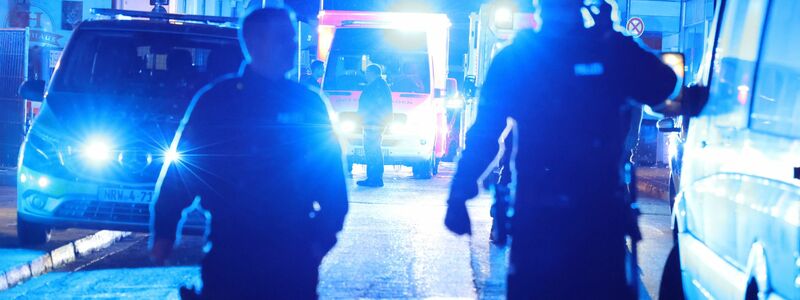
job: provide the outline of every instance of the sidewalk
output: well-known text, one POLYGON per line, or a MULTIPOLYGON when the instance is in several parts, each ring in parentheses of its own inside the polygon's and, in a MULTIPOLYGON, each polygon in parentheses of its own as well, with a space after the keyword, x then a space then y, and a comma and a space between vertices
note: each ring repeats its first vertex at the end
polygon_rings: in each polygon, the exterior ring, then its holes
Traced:
POLYGON ((107 247, 118 240, 130 234, 129 232, 110 231, 104 230, 74 241, 50 251, 45 251, 17 248, 8 248, 0 249, 0 292, 32 278, 42 275, 73 261, 77 258, 107 247))
POLYGON ((16 168, 12 168, 0 167, 0 186, 12 186, 16 184, 16 180, 15 179, 17 170, 16 168))

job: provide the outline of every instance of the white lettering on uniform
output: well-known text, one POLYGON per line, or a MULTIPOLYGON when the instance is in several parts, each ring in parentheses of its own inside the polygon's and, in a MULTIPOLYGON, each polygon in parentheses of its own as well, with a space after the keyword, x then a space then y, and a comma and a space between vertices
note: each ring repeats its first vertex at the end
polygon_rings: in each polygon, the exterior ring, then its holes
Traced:
POLYGON ((574 72, 576 76, 599 76, 604 74, 604 65, 599 62, 592 62, 594 63, 580 64, 574 64, 574 72))

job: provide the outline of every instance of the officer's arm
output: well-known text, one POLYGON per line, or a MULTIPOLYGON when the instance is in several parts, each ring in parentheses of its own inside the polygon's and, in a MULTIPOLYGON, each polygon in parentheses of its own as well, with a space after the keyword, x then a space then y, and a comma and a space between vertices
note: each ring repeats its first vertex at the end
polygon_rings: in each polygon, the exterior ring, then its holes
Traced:
POLYGON ((513 64, 511 52, 502 51, 495 59, 488 73, 480 94, 479 107, 475 122, 467 133, 464 150, 458 164, 457 171, 453 179, 450 194, 450 201, 464 201, 477 195, 477 181, 485 172, 491 163, 497 159, 500 148, 499 139, 507 126, 508 109, 511 99, 507 95, 512 94, 514 89, 510 80, 515 77, 507 71, 513 64))
POLYGON ((311 180, 312 185, 309 190, 314 196, 319 205, 315 218, 320 237, 327 239, 333 238, 335 244, 335 235, 343 228, 344 220, 349 208, 343 156, 341 145, 330 121, 329 110, 321 99, 316 99, 320 104, 315 114, 315 126, 318 130, 314 130, 315 140, 314 150, 307 161, 312 161, 319 167, 320 173, 312 175, 316 178, 311 180))
POLYGON ((665 100, 677 97, 681 87, 678 78, 674 71, 660 60, 657 56, 643 48, 629 37, 623 39, 623 47, 620 54, 623 55, 625 61, 618 64, 624 67, 620 83, 624 87, 630 92, 629 96, 644 104, 649 105, 654 107, 663 104, 665 100))
POLYGON ((193 153, 186 153, 180 150, 185 149, 193 149, 189 144, 198 145, 203 145, 202 136, 196 126, 188 117, 197 112, 194 108, 202 92, 200 92, 189 107, 182 121, 170 146, 181 154, 181 158, 171 162, 164 162, 155 187, 154 202, 151 207, 151 220, 150 224, 151 236, 151 244, 157 240, 164 240, 175 241, 178 230, 178 224, 182 216, 182 211, 192 203, 195 197, 203 193, 202 184, 203 180, 197 177, 200 173, 191 169, 203 163, 199 161, 202 157, 193 153))

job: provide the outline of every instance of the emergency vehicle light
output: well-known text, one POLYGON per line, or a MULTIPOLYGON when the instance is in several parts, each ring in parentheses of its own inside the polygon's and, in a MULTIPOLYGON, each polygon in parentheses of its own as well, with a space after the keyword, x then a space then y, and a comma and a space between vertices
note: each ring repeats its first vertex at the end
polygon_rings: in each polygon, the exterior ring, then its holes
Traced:
POLYGON ((502 29, 513 29, 514 22, 513 18, 514 18, 513 12, 510 8, 506 7, 498 7, 494 13, 494 23, 495 27, 502 29))
POLYGON ((99 137, 91 137, 88 141, 83 147, 82 151, 82 155, 89 163, 96 164, 104 163, 112 158, 112 148, 113 148, 109 142, 105 138, 99 137))
POLYGON ((90 13, 96 16, 102 16, 117 19, 126 19, 135 18, 178 21, 189 22, 212 24, 227 24, 230 26, 237 26, 238 18, 212 16, 190 15, 163 13, 126 10, 97 8, 92 8, 90 13))
POLYGON ((334 26, 319 25, 317 30, 318 32, 318 58, 322 61, 327 61, 329 57, 329 53, 331 48, 335 30, 334 26))

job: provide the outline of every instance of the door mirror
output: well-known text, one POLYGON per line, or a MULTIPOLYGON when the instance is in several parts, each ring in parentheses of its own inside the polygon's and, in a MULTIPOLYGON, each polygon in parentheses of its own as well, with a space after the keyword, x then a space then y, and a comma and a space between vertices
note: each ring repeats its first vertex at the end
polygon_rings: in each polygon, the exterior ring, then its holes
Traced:
POLYGON ((456 79, 454 78, 447 78, 446 83, 446 92, 447 98, 451 98, 456 96, 458 93, 458 84, 456 79))
POLYGON ((28 100, 32 101, 39 102, 43 101, 44 96, 45 84, 44 80, 27 80, 20 85, 19 91, 19 95, 28 100))
POLYGON ((674 118, 666 118, 659 120, 656 125, 656 126, 660 132, 666 133, 673 132, 677 132, 681 131, 680 127, 679 127, 674 118))
POLYGON ((476 83, 476 78, 474 75, 470 75, 465 77, 463 87, 463 93, 466 98, 472 98, 476 96, 476 92, 477 88, 476 83))

